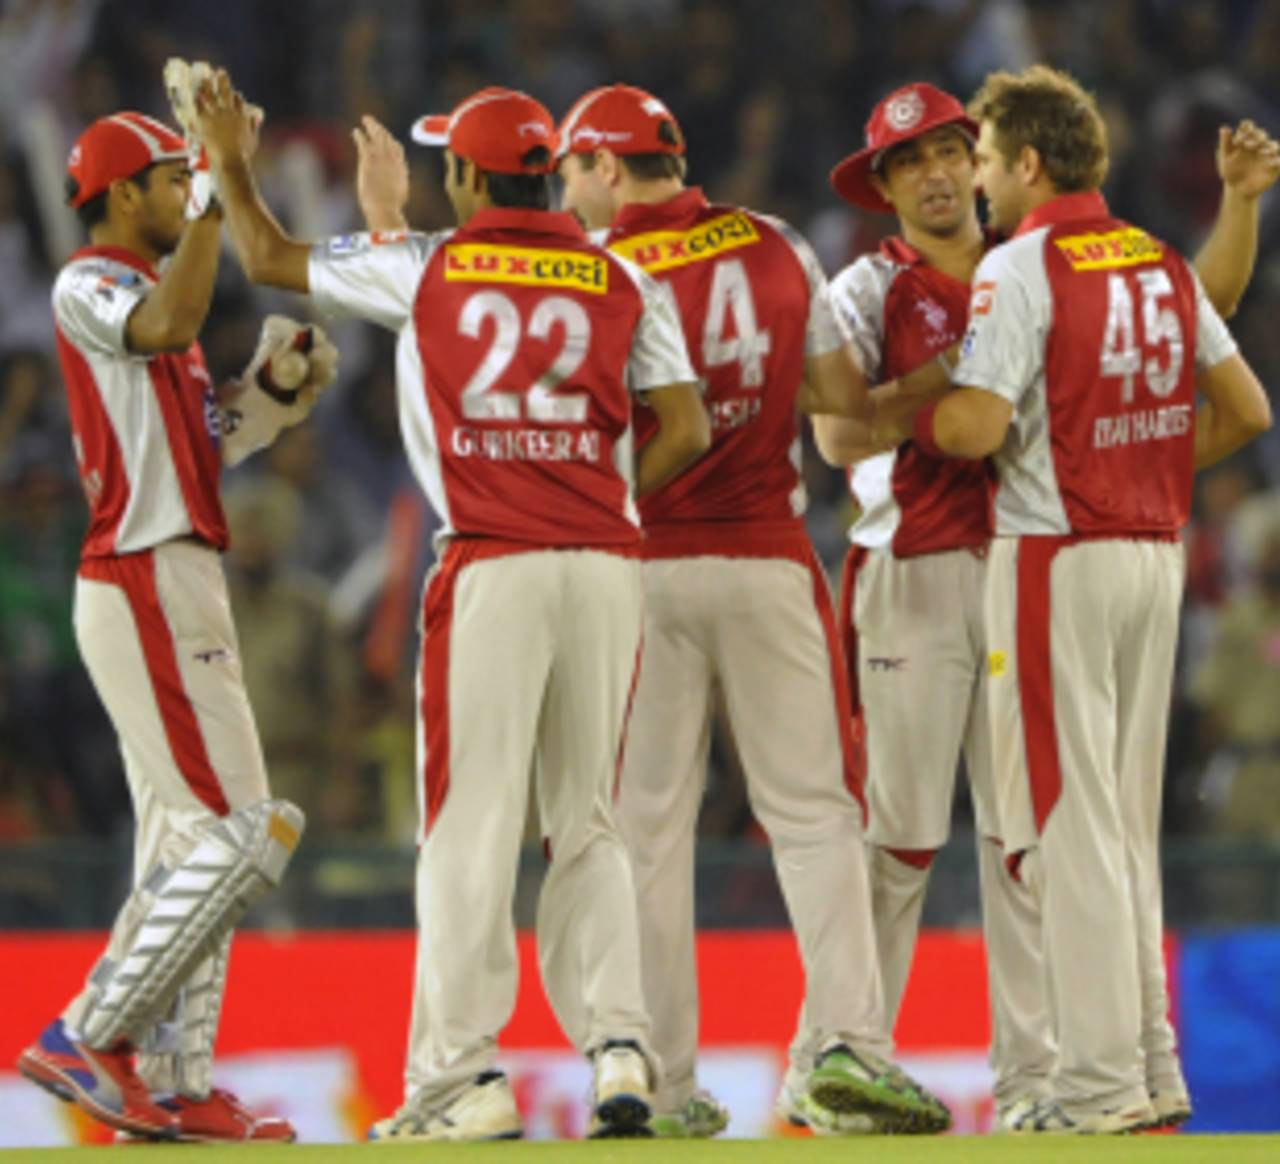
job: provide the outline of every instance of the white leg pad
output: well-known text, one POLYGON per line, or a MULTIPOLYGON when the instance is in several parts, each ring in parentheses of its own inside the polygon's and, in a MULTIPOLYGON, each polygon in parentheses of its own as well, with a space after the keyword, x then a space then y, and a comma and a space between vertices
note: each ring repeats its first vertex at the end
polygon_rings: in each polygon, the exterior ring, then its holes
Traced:
POLYGON ((138 886, 124 913, 141 919, 130 933, 113 935, 112 944, 91 975, 88 1004, 75 1021, 80 1036, 89 1046, 106 1047, 123 1038, 135 1038, 162 1017, 202 961, 217 957, 227 935, 252 904, 278 883, 304 829, 305 817, 299 808, 284 800, 263 801, 218 820, 180 846, 171 846, 138 886))

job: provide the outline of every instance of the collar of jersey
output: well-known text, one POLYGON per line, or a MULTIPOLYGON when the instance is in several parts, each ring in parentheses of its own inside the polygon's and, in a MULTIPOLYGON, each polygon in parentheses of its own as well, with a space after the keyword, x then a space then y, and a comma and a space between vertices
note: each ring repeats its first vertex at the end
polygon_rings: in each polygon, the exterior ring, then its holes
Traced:
POLYGON ((72 255, 72 259, 99 257, 122 263, 140 272, 153 282, 158 280, 159 276, 153 267, 137 254, 122 247, 110 245, 90 245, 79 249, 72 255))
POLYGON ((572 215, 564 212, 509 208, 491 207, 475 212, 462 229, 468 232, 478 231, 503 230, 556 235, 582 240, 586 237, 581 225, 572 215))
POLYGON ((685 219, 690 219, 709 204, 700 187, 688 187, 668 200, 658 203, 630 203, 623 206, 618 212, 612 224, 611 230, 613 234, 632 233, 639 229, 648 229, 673 223, 685 219))
POLYGON ((1060 194, 1026 215, 1014 233, 1014 238, 1042 227, 1073 221, 1106 218, 1111 217, 1103 194, 1097 191, 1060 194))

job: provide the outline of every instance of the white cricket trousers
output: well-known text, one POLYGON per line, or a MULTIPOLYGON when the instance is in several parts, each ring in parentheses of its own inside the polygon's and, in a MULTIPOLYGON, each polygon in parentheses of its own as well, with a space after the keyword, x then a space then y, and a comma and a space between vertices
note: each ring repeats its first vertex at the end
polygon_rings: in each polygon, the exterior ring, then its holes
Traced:
MULTIPOLYGON (((178 540, 142 553, 83 562, 75 588, 74 626, 82 658, 117 733, 137 823, 134 856, 134 883, 140 883, 174 834, 190 836, 204 824, 269 797, 265 765, 242 674, 238 646, 219 553, 194 540, 178 540)), ((218 953, 199 965, 179 994, 170 1016, 141 1041, 140 1072, 153 1091, 179 1091, 199 1098, 209 1090, 212 1049, 220 1014, 230 936, 218 953)), ((107 954, 116 957, 141 920, 132 897, 117 916, 107 954)), ((83 992, 68 1006, 63 1018, 73 1030, 87 1000, 83 992)))
POLYGON ((707 557, 660 559, 645 562, 645 644, 616 806, 634 864, 639 905, 645 996, 653 1018, 654 1046, 666 1069, 657 1110, 677 1111, 695 1090, 698 1016, 694 905, 694 850, 697 818, 705 786, 714 689, 720 687, 743 766, 752 809, 770 839, 775 866, 805 967, 807 1023, 815 1041, 837 1033, 878 1054, 888 1049, 871 917, 843 664, 827 582, 807 542, 793 559, 707 557))
POLYGON ((995 782, 1006 849, 1021 856, 1021 875, 1041 903, 1046 972, 1060 1051, 1052 1091, 1070 1114, 1144 1103, 1150 1086, 1181 1080, 1171 1025, 1162 947, 1163 931, 1158 842, 1165 745, 1183 579, 1183 547, 1172 541, 1027 537, 996 539, 988 566, 986 601, 995 782))
POLYGON ((957 769, 962 751, 973 800, 992 1023, 991 1059, 997 1104, 1045 1093, 1056 1056, 1044 981, 1038 908, 1027 889, 1013 878, 1005 866, 992 780, 987 698, 984 599, 987 555, 962 549, 903 559, 889 552, 853 546, 846 560, 840 601, 856 708, 864 717, 869 842, 874 920, 890 1027, 896 1022, 913 960, 933 855, 949 838, 957 769))
POLYGON ((425 585, 419 694, 418 787, 423 826, 416 875, 418 950, 406 1078, 406 1099, 434 1101, 495 1066, 498 1035, 516 1004, 518 965, 512 910, 530 781, 536 770, 540 808, 553 859, 542 891, 559 923, 545 937, 555 948, 554 958, 573 966, 576 997, 556 1007, 567 1035, 586 1054, 608 1039, 634 1039, 647 1051, 649 1026, 642 1000, 634 890, 626 850, 615 823, 611 803, 641 632, 641 582, 639 561, 615 553, 591 550, 513 550, 509 543, 455 538, 425 585))

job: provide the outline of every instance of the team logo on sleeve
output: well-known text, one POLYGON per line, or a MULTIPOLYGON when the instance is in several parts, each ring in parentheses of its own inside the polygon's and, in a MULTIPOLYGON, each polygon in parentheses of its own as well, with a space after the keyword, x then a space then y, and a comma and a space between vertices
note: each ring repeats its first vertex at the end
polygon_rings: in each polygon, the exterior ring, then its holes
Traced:
POLYGON ((480 244, 452 244, 444 247, 444 277, 446 281, 481 282, 563 287, 603 295, 608 289, 608 263, 606 259, 583 252, 480 244))
POLYGON ((700 224, 687 231, 657 231, 622 239, 609 245, 612 251, 653 273, 713 258, 726 251, 759 242, 759 235, 750 219, 742 212, 733 212, 700 224))
POLYGON ((343 256, 355 254, 366 248, 367 244, 363 236, 356 234, 346 234, 329 239, 326 247, 328 254, 332 256, 343 256))
POLYGON ((1157 262, 1163 258, 1164 248, 1158 241, 1141 229, 1131 227, 1104 233, 1093 232, 1054 239, 1056 245, 1075 271, 1093 271, 1120 268, 1157 262))

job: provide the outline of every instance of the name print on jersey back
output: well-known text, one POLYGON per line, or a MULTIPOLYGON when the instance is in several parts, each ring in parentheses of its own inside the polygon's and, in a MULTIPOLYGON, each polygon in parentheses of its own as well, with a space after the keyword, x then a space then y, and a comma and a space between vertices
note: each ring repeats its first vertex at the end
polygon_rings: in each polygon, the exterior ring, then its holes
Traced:
POLYGON ((441 452, 441 471, 453 524, 458 531, 559 544, 623 544, 637 539, 628 486, 631 472, 630 403, 625 384, 631 338, 642 310, 641 292, 616 261, 585 242, 565 235, 536 238, 488 239, 464 228, 447 237, 427 266, 415 309, 427 403, 441 452), (518 508, 499 501, 519 497, 518 508))

